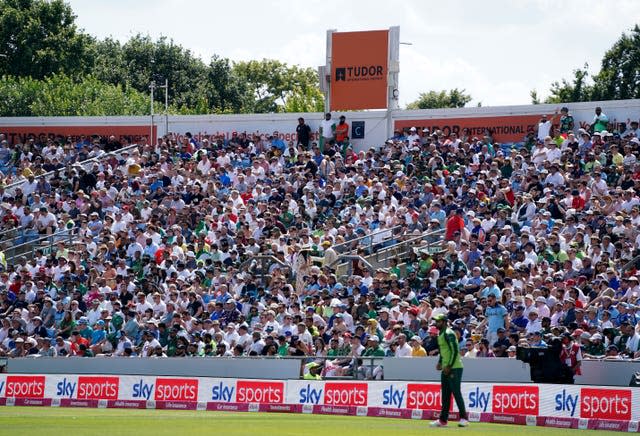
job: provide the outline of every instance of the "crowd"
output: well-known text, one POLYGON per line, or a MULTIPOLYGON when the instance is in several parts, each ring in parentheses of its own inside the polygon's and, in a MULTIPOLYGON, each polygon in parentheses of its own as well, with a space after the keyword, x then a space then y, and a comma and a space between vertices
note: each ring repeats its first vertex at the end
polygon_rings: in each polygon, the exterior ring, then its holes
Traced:
POLYGON ((517 346, 544 346, 551 336, 563 338, 565 359, 577 372, 580 359, 636 359, 640 357, 640 289, 637 257, 640 253, 640 130, 636 122, 614 131, 599 107, 590 130, 576 129, 565 107, 559 114, 543 118, 519 145, 498 144, 489 132, 480 138, 415 128, 397 132, 383 145, 356 152, 349 143, 347 119, 324 120, 319 142, 313 142, 303 118, 298 127, 299 143, 285 142, 279 136, 236 134, 199 141, 187 134, 181 142, 168 135, 153 144, 141 143, 133 151, 106 155, 85 171, 69 165, 64 153, 104 154, 105 144, 85 144, 79 138, 17 146, 2 142, 0 156, 12 155, 19 168, 13 179, 25 178, 20 188, 8 193, 0 187, 2 229, 32 227, 42 234, 67 225, 73 226, 74 244, 60 242, 53 252, 2 264, 0 278, 0 354, 4 356, 192 356, 215 357, 250 355, 327 357, 323 374, 349 375, 358 357, 418 357, 437 354, 437 333, 431 317, 445 313, 459 340, 461 354, 467 357, 515 357, 517 346), (417 248, 384 268, 369 270, 363 262, 353 261, 347 278, 337 275, 336 262, 347 246, 366 257, 371 238, 386 232, 396 240, 443 229, 441 252, 417 248), (262 274, 241 265, 259 254, 276 257, 262 274), (59 171, 47 181, 37 176, 52 166, 59 171))

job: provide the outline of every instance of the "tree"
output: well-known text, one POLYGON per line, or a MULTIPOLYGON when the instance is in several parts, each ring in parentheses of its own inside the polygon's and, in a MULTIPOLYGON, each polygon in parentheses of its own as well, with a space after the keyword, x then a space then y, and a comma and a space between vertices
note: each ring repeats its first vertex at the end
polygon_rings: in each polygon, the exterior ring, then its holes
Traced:
POLYGON ((61 0, 0 0, 0 53, 4 59, 0 60, 0 75, 12 75, 18 77, 31 77, 39 79, 58 73, 65 73, 69 75, 81 75, 89 71, 94 59, 93 38, 77 29, 72 8, 61 0))
POLYGON ((144 115, 149 114, 149 106, 147 96, 129 87, 107 84, 98 80, 92 76, 87 76, 79 81, 64 75, 53 75, 42 80, 38 80, 28 77, 19 78, 8 76, 0 77, 0 116, 97 116, 120 115, 144 115))
MULTIPOLYGON (((122 46, 116 41, 108 39, 103 42, 98 43, 95 73, 97 78, 112 84, 128 84, 140 92, 148 94, 151 81, 156 81, 156 85, 162 85, 167 78, 169 84, 169 96, 170 102, 177 107, 194 107, 199 105, 206 91, 207 73, 207 67, 201 59, 192 54, 190 50, 185 49, 165 37, 160 37, 157 41, 153 41, 149 35, 144 36, 139 34, 130 39, 122 46)), ((156 99, 160 102, 164 102, 164 92, 156 92, 156 99)))
POLYGON ((308 87, 306 91, 296 88, 286 101, 284 108, 285 112, 295 112, 299 113, 310 112, 324 112, 324 97, 318 87, 308 87))
MULTIPOLYGON (((314 69, 288 65, 275 60, 249 61, 232 64, 229 60, 214 56, 207 64, 189 50, 164 37, 154 40, 148 35, 136 35, 123 44, 112 38, 98 41, 77 29, 72 9, 61 0, 0 0, 0 95, 7 99, 0 103, 0 115, 123 115, 149 112, 137 105, 148 93, 152 80, 160 87, 168 80, 168 94, 172 112, 187 114, 220 113, 255 113, 297 111, 323 111, 323 97, 319 89, 317 73, 314 69), (81 103, 78 92, 87 92, 87 103, 81 103), (108 100, 102 103, 95 101, 99 96, 108 100), (53 101, 60 105, 57 113, 53 101)), ((161 108, 165 97, 162 89, 158 89, 154 96, 161 108)))
POLYGON ((573 79, 569 81, 564 79, 552 83, 549 97, 545 99, 545 103, 577 102, 599 100, 610 100, 640 98, 640 27, 636 24, 629 35, 624 33, 605 54, 601 62, 601 69, 597 74, 590 76, 587 70, 587 63, 580 69, 573 70, 573 79))
POLYGON ((298 101, 295 105, 291 102, 290 106, 303 106, 318 107, 317 99, 323 99, 319 90, 317 72, 312 68, 304 68, 296 66, 291 66, 276 60, 263 59, 262 61, 256 61, 238 62, 233 65, 233 69, 239 80, 244 83, 249 94, 246 96, 248 105, 243 111, 256 113, 285 112, 288 100, 295 97, 298 101), (311 101, 306 101, 307 97, 311 101))
POLYGON ((446 90, 439 91, 430 91, 426 93, 421 93, 416 101, 408 104, 406 108, 409 109, 425 109, 448 108, 459 108, 463 107, 472 100, 471 96, 465 93, 465 89, 459 90, 455 88, 447 92, 446 90))
POLYGON ((600 72, 594 77, 593 98, 597 100, 631 99, 640 98, 640 27, 636 24, 630 34, 623 33, 619 40, 606 52, 602 60, 600 72))
POLYGON ((582 69, 577 69, 573 71, 574 76, 572 82, 570 82, 563 78, 561 82, 553 82, 550 91, 551 95, 545 99, 545 103, 581 102, 592 100, 593 86, 588 84, 589 79, 588 66, 586 63, 582 69))
POLYGON ((241 80, 233 69, 229 60, 225 58, 224 59, 214 55, 211 60, 207 70, 207 78, 206 93, 209 107, 214 111, 220 113, 239 113, 243 112, 244 108, 250 106, 250 101, 248 88, 246 83, 241 80))
POLYGON ((531 104, 536 105, 540 104, 541 103, 538 95, 537 90, 534 89, 530 91, 531 103, 531 104))

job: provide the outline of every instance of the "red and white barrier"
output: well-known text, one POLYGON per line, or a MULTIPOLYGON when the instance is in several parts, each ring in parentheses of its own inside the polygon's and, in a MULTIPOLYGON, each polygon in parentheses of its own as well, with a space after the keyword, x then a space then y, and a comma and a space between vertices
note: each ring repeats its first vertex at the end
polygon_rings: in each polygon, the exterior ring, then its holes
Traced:
MULTIPOLYGON (((352 381, 261 380, 138 376, 28 375, 0 374, 0 405, 70 407, 202 410, 225 411, 330 414, 430 420, 436 418, 441 406, 440 384, 436 383, 378 381, 372 382, 352 381)), ((463 394, 471 421, 583 429, 614 430, 638 433, 640 417, 640 389, 587 386, 558 385, 463 383, 463 394)), ((451 417, 457 419, 457 408, 452 400, 451 417)))

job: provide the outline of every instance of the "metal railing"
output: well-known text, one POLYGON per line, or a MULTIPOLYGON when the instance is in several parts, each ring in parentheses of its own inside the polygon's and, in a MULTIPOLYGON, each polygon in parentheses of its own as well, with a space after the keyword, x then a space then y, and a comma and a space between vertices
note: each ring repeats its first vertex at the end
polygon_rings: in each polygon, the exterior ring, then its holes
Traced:
POLYGON ((369 260, 378 263, 382 263, 386 264, 390 259, 395 258, 400 260, 408 256, 413 249, 425 249, 430 250, 434 247, 439 250, 442 249, 442 245, 444 240, 445 229, 441 229, 434 231, 429 231, 413 237, 410 233, 404 236, 410 236, 409 239, 400 240, 395 245, 384 247, 373 252, 369 260))
POLYGON ((396 232, 401 229, 401 226, 396 226, 391 228, 378 230, 369 234, 347 241, 343 243, 337 244, 332 247, 338 254, 350 254, 357 251, 359 249, 364 249, 370 253, 372 252, 374 245, 379 245, 381 241, 376 238, 378 235, 390 233, 390 237, 382 239, 382 243, 394 238, 396 236, 396 232))
MULTIPOLYGON (((138 148, 139 144, 136 144, 121 148, 115 151, 107 153, 97 157, 87 159, 80 162, 76 162, 58 170, 55 170, 36 176, 36 179, 40 178, 44 178, 48 181, 58 171, 62 171, 68 168, 81 168, 85 169, 89 166, 95 163, 99 163, 113 156, 116 156, 134 149, 138 148)), ((20 187, 24 183, 26 179, 23 178, 10 184, 5 187, 5 192, 12 195, 16 188, 20 187)))
POLYGON ((45 255, 47 255, 55 251, 54 247, 58 242, 63 241, 69 244, 72 242, 75 235, 74 229, 63 229, 49 235, 36 235, 36 237, 15 245, 5 245, 3 240, 1 241, 5 248, 4 249, 7 264, 14 263, 19 257, 24 257, 28 260, 34 257, 37 250, 42 250, 45 255))
POLYGON ((270 277, 270 269, 273 264, 279 265, 286 277, 287 281, 290 281, 292 275, 291 266, 275 257, 270 255, 257 255, 250 258, 241 263, 239 269, 249 273, 256 278, 261 279, 262 285, 266 285, 267 278, 270 277))
POLYGON ((409 233, 400 236, 401 239, 389 246, 385 246, 385 242, 373 244, 371 252, 362 257, 353 255, 341 255, 331 266, 336 269, 338 277, 344 278, 352 275, 353 271, 352 260, 361 260, 367 269, 374 272, 378 268, 383 267, 387 267, 391 259, 397 259, 400 263, 409 256, 411 251, 415 249, 425 248, 431 251, 432 249, 441 250, 444 239, 445 229, 440 229, 435 231, 428 231, 416 236, 409 233))

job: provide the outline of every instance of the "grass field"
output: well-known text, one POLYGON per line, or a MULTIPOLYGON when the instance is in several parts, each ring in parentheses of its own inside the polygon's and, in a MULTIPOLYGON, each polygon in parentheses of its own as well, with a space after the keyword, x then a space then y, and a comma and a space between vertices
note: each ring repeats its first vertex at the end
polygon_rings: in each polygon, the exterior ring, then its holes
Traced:
POLYGON ((463 434, 467 436, 504 435, 516 433, 520 436, 543 435, 555 436, 575 434, 590 435, 621 434, 617 432, 587 431, 479 423, 471 423, 468 428, 457 428, 453 421, 447 429, 428 429, 429 421, 339 416, 265 413, 243 413, 191 411, 105 409, 0 407, 0 433, 13 436, 34 434, 71 436, 108 435, 187 435, 210 434, 267 436, 272 435, 294 435, 298 436, 339 434, 350 436, 394 435, 399 434, 403 436, 433 434, 444 432, 452 434, 463 434))

